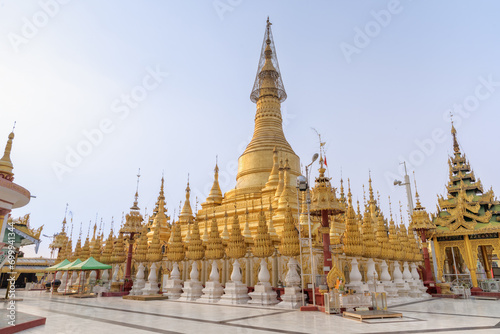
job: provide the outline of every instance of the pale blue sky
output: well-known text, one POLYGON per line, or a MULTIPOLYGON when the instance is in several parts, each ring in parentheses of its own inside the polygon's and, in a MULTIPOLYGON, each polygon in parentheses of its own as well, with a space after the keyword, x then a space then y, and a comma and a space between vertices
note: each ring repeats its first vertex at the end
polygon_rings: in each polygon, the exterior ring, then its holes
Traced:
MULTIPOLYGON (((58 6, 45 6, 52 16, 43 13, 42 4, 56 1, 24 1, 6 0, 0 2, 0 104, 1 115, 0 140, 3 146, 14 121, 18 123, 12 155, 16 181, 37 196, 27 207, 14 211, 14 217, 31 211, 33 226, 45 225, 43 233, 52 234, 60 230, 66 202, 74 216, 76 240, 81 221, 86 235, 89 220, 103 217, 108 231, 112 215, 117 227, 123 211, 128 212, 133 200, 137 170, 141 168, 140 207, 151 213, 159 190, 161 175, 165 172, 167 206, 171 215, 183 198, 188 172, 194 196, 203 197, 211 185, 215 156, 219 156, 223 193, 235 186, 235 161, 252 135, 255 106, 248 97, 254 81, 267 16, 270 16, 280 67, 288 97, 282 107, 286 115, 285 136, 304 163, 317 149, 317 138, 311 127, 316 128, 327 142, 329 170, 334 185, 338 187, 341 168, 344 179, 350 178, 354 199, 363 200, 362 184, 366 184, 371 169, 374 187, 381 192, 382 207, 388 217, 388 194, 392 197, 394 211, 400 199, 406 208, 405 189, 393 187, 392 181, 402 160, 412 161, 423 203, 430 212, 435 212, 436 194, 444 194, 448 175, 447 159, 452 150, 450 126, 443 118, 455 104, 467 104, 471 111, 456 117, 459 142, 484 186, 500 192, 497 151, 500 98, 500 81, 499 2, 495 1, 347 1, 108 1, 74 0, 58 6), (69 150, 74 150, 86 140, 83 132, 98 128, 101 121, 109 131, 72 170, 57 177, 53 164, 64 164, 69 150), (140 88, 144 78, 151 89, 137 107, 124 118, 122 96, 140 88), (147 75, 156 70, 170 73, 158 84, 147 75), (357 46, 357 52, 346 58, 340 47, 357 46), (441 129, 445 135, 429 144, 434 130, 441 129), (360 45, 359 29, 368 35, 360 45), (416 142, 428 143, 422 150, 416 142)), ((47 255, 48 239, 44 239, 40 254, 47 255)))

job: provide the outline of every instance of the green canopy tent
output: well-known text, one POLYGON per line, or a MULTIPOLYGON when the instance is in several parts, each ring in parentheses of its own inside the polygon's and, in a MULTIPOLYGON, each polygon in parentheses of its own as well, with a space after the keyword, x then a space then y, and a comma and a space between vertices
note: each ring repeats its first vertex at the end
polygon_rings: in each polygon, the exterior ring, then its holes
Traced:
POLYGON ((90 257, 90 258, 78 264, 74 265, 70 267, 70 270, 80 270, 84 271, 95 270, 103 270, 112 269, 111 265, 104 264, 96 260, 92 257, 90 257))
POLYGON ((65 259, 65 260, 61 262, 50 267, 46 268, 46 271, 58 271, 59 269, 59 268, 71 263, 68 259, 65 259))
POLYGON ((92 257, 90 257, 90 258, 80 263, 71 266, 69 270, 101 270, 112 269, 111 265, 104 264, 96 260, 92 257))
POLYGON ((79 259, 76 259, 76 260, 72 262, 58 268, 58 270, 66 271, 69 270, 75 270, 71 268, 73 266, 81 263, 83 262, 79 259))
MULTIPOLYGON (((75 265, 82 263, 83 262, 79 259, 76 259, 76 260, 72 262, 58 268, 58 270, 65 271, 74 270, 69 268, 72 266, 75 265)), ((67 291, 66 291, 68 283, 68 282, 70 279, 68 276, 64 290, 65 295, 67 291)), ((69 277, 69 272, 68 275, 69 277)))

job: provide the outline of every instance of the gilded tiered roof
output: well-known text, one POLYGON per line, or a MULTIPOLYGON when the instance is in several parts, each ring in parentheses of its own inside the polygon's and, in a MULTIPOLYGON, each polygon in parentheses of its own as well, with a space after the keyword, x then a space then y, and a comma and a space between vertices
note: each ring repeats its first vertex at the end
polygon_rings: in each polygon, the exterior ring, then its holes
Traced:
POLYGON ((319 176, 315 180, 315 186, 311 190, 311 206, 310 211, 319 214, 324 210, 328 211, 328 214, 333 215, 340 214, 344 212, 344 210, 339 202, 336 197, 334 188, 332 187, 330 182, 331 178, 326 177, 325 174, 324 161, 322 156, 320 160, 319 176))
POLYGON ((178 262, 184 260, 185 256, 185 250, 184 245, 182 241, 181 228, 179 223, 175 223, 173 226, 173 231, 170 239, 168 245, 167 258, 171 261, 178 262))
POLYGON ((112 263, 122 263, 125 261, 126 257, 124 240, 124 236, 123 233, 118 233, 118 236, 115 244, 114 244, 112 256, 112 263))
POLYGON ((363 240, 363 245, 364 247, 363 252, 363 256, 369 258, 375 258, 379 257, 380 253, 380 248, 377 244, 374 231, 372 224, 372 218, 369 211, 367 206, 365 213, 362 226, 363 240))
POLYGON ((92 239, 91 246, 90 256, 92 256, 95 260, 100 261, 101 253, 101 245, 100 238, 99 234, 97 237, 95 236, 97 227, 95 224, 94 229, 94 234, 92 239))
POLYGON ((395 260, 399 260, 402 258, 403 254, 401 244, 398 239, 398 236, 397 229, 391 213, 391 215, 389 225, 389 241, 391 248, 391 255, 390 259, 395 260))
POLYGON ((82 248, 81 254, 81 258, 79 258, 83 261, 89 258, 90 256, 90 248, 89 235, 87 235, 84 245, 82 248))
POLYGON ((199 260, 203 259, 205 250, 201 239, 198 222, 196 219, 192 225, 191 233, 188 243, 187 241, 187 246, 186 257, 191 260, 199 260))
POLYGON ((147 255, 147 260, 150 262, 156 262, 161 261, 162 257, 160 235, 161 224, 156 224, 154 228, 153 237, 151 243, 149 243, 147 255))
POLYGON ((120 229, 120 233, 142 233, 142 223, 144 219, 140 212, 140 208, 138 206, 138 191, 135 192, 133 205, 130 209, 130 213, 126 214, 125 223, 120 229))
POLYGON ((147 258, 148 245, 147 242, 147 230, 146 226, 144 226, 141 232, 141 234, 137 242, 137 245, 134 256, 134 260, 139 263, 141 263, 146 262, 147 258))
POLYGON ((229 238, 228 245, 226 249, 226 252, 229 257, 235 259, 242 258, 246 253, 247 248, 245 243, 245 239, 241 232, 238 215, 235 209, 233 220, 232 227, 229 238))
POLYGON ((363 253, 363 246, 361 242, 361 238, 360 231, 358 227, 358 220, 355 213, 352 202, 352 196, 350 187, 349 183, 348 192, 348 206, 346 216, 346 229, 344 239, 344 245, 343 252, 348 256, 361 256, 363 253))
POLYGON ((429 215, 421 204, 419 196, 417 190, 416 195, 416 206, 413 212, 411 221, 409 227, 410 230, 415 230, 421 233, 426 233, 426 238, 430 238, 436 229, 436 225, 430 220, 429 215))
POLYGON ((382 215, 379 215, 378 218, 376 232, 376 239, 378 246, 380 249, 380 253, 379 258, 384 259, 389 259, 391 255, 391 249, 389 243, 389 239, 385 224, 385 222, 382 215))
POLYGON ((438 236, 443 235, 466 234, 475 234, 483 232, 496 232, 500 231, 500 202, 494 199, 493 189, 484 193, 483 187, 479 179, 477 180, 465 156, 461 153, 457 138, 457 131, 452 123, 453 149, 455 154, 449 160, 449 169, 450 179, 447 186, 447 199, 442 196, 438 196, 438 210, 437 215, 433 216, 433 223, 437 226, 436 233, 438 236))
POLYGON ((254 235, 253 255, 260 258, 270 257, 274 252, 274 249, 270 234, 268 232, 268 227, 266 222, 266 218, 265 214, 262 209, 259 214, 259 223, 255 237, 254 235))
POLYGON ((285 256, 296 256, 300 254, 300 243, 299 238, 298 231, 295 226, 293 215, 289 206, 288 206, 285 213, 285 219, 284 223, 282 237, 281 235, 280 253, 285 256))
POLYGON ((210 235, 207 244, 207 246, 205 254, 208 259, 221 259, 224 255, 224 250, 223 241, 219 234, 217 221, 214 216, 211 224, 210 235))
POLYGON ((113 230, 111 227, 110 233, 104 247, 101 258, 100 257, 100 262, 107 264, 113 263, 112 262, 114 238, 113 234, 113 230))

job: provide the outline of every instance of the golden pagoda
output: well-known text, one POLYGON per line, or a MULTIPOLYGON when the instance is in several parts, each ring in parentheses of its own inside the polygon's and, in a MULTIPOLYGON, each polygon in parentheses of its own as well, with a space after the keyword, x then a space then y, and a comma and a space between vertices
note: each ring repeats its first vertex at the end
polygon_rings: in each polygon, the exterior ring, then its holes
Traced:
MULTIPOLYGON (((281 104, 286 98, 271 30, 271 23, 267 22, 255 81, 251 94, 251 100, 256 104, 256 108, 253 137, 238 161, 238 170, 236 178, 237 186, 225 193, 221 192, 218 180, 219 170, 216 163, 214 174, 214 182, 209 194, 197 212, 192 212, 187 200, 184 204, 180 217, 182 228, 182 235, 186 237, 188 230, 188 217, 192 217, 191 221, 195 218, 214 215, 217 221, 222 225, 224 221, 226 206, 236 204, 236 211, 240 217, 248 212, 247 219, 241 221, 241 227, 247 243, 252 243, 259 223, 259 209, 247 204, 266 198, 271 198, 273 205, 273 228, 269 227, 269 232, 275 234, 273 238, 277 240, 282 230, 287 200, 294 213, 297 208, 295 197, 296 178, 300 173, 300 161, 285 137, 282 124, 281 104)), ((265 206, 264 213, 269 217, 269 209, 265 206)), ((199 218, 200 225, 203 229, 202 222, 199 218)), ((223 233, 223 239, 227 236, 223 233)))

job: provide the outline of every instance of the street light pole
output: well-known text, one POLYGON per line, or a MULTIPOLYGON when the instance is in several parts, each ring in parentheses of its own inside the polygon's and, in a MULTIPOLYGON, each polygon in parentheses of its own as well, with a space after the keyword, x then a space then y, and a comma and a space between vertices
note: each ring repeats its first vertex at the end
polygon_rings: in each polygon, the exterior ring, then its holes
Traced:
POLYGON ((313 303, 314 307, 316 305, 315 290, 315 277, 314 273, 315 263, 313 255, 312 242, 311 220, 310 217, 310 205, 311 201, 310 198, 309 175, 308 168, 311 166, 315 159, 313 161, 310 165, 306 166, 306 174, 307 184, 306 197, 307 209, 308 221, 309 243, 309 247, 311 262, 311 275, 312 291, 313 303))
POLYGON ((394 185, 403 186, 403 184, 406 188, 406 191, 408 204, 408 208, 410 212, 410 215, 412 215, 414 209, 412 195, 411 185, 409 176, 407 172, 406 163, 404 162, 403 161, 405 173, 404 178, 404 183, 398 180, 394 180, 394 185))

